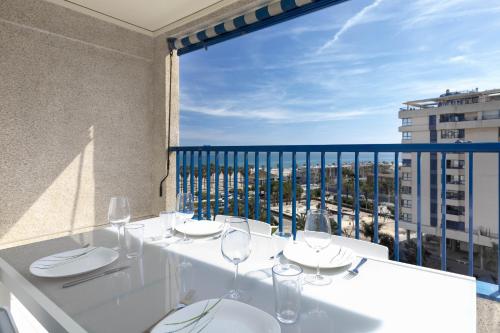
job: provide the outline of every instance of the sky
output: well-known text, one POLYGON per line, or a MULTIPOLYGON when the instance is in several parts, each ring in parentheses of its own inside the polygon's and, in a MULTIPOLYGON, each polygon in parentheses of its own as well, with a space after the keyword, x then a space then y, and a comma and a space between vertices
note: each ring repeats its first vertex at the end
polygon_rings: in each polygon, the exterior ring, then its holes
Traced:
POLYGON ((181 117, 180 122, 181 145, 355 144, 360 143, 400 143, 398 111, 402 102, 438 96, 446 90, 491 89, 500 87, 500 1, 456 0, 352 0, 210 47, 180 56, 181 117))

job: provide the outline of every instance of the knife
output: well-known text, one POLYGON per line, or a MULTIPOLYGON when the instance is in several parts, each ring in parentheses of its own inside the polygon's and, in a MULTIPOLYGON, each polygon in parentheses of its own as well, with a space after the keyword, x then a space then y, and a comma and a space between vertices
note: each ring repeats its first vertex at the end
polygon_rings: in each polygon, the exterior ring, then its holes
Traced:
POLYGON ((66 288, 80 284, 97 278, 121 271, 130 267, 131 266, 120 266, 122 267, 118 267, 101 272, 100 273, 81 278, 70 282, 64 283, 61 288, 66 288))

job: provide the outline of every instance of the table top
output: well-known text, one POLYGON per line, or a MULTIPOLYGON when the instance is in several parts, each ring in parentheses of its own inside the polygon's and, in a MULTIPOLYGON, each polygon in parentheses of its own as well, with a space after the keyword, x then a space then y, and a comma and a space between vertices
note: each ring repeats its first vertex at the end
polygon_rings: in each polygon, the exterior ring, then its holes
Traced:
MULTIPOLYGON (((112 247, 116 245, 116 232, 112 229, 104 229, 8 249, 0 251, 0 279, 50 332, 143 332, 160 319, 189 293, 192 302, 224 295, 232 286, 234 266, 223 258, 220 251, 220 239, 197 239, 188 244, 174 243, 170 240, 147 240, 160 233, 159 218, 141 221, 147 226, 143 258, 130 260, 123 257, 105 269, 127 263, 131 268, 69 288, 62 289, 62 284, 75 278, 48 279, 35 277, 29 273, 29 265, 38 258, 58 252, 75 248, 84 244, 112 247)), ((332 277, 333 283, 327 286, 304 285, 300 319, 294 325, 282 325, 282 332, 418 332, 427 331, 474 332, 476 325, 476 291, 475 280, 469 277, 385 260, 369 259, 358 276, 350 280, 344 279, 346 270, 325 270, 321 272, 332 277)), ((274 315, 274 302, 271 273, 273 248, 269 237, 252 234, 252 253, 247 261, 240 264, 239 286, 250 295, 248 303, 274 315)))

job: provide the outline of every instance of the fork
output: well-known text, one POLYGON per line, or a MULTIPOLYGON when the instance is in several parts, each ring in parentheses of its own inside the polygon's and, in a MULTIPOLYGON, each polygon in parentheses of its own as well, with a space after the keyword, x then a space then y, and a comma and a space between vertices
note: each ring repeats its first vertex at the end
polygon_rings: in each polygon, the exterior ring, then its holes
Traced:
MULTIPOLYGON (((66 258, 62 258, 59 260, 53 260, 57 262, 54 263, 48 264, 39 263, 35 266, 33 266, 34 268, 43 269, 49 269, 65 264, 72 262, 80 258, 97 249, 97 247, 91 249, 80 254, 74 256, 70 256, 66 258)), ((48 261, 53 261, 49 259, 48 261)), ((46 260, 48 259, 44 259, 44 261, 46 260)))
POLYGON ((166 313, 161 319, 156 322, 146 330, 143 332, 148 333, 150 333, 154 328, 157 325, 167 317, 173 313, 189 305, 193 302, 193 297, 195 293, 194 289, 190 289, 186 294, 179 302, 176 306, 166 313))
POLYGON ((364 264, 367 262, 367 258, 362 258, 355 268, 351 270, 348 270, 348 274, 344 277, 344 279, 349 280, 353 278, 359 274, 359 268, 364 264))

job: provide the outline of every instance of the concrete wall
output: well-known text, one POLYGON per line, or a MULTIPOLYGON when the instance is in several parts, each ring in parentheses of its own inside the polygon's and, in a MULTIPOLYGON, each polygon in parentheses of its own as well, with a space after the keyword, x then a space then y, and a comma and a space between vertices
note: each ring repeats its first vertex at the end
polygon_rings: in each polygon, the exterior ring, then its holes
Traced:
MULTIPOLYGON (((41 0, 1 0, 0 5, 0 148, 0 246, 4 247, 85 230, 107 223, 107 206, 111 195, 127 195, 130 200, 133 217, 149 216, 163 209, 166 199, 158 197, 158 186, 165 173, 167 113, 165 79, 165 42, 163 38, 154 39, 41 0)), ((174 72, 176 100, 178 95, 178 71, 176 66, 174 72)), ((178 109, 171 120, 178 124, 178 109)), ((178 132, 178 125, 174 124, 171 129, 178 132)), ((174 57, 174 66, 179 65, 174 57)))

